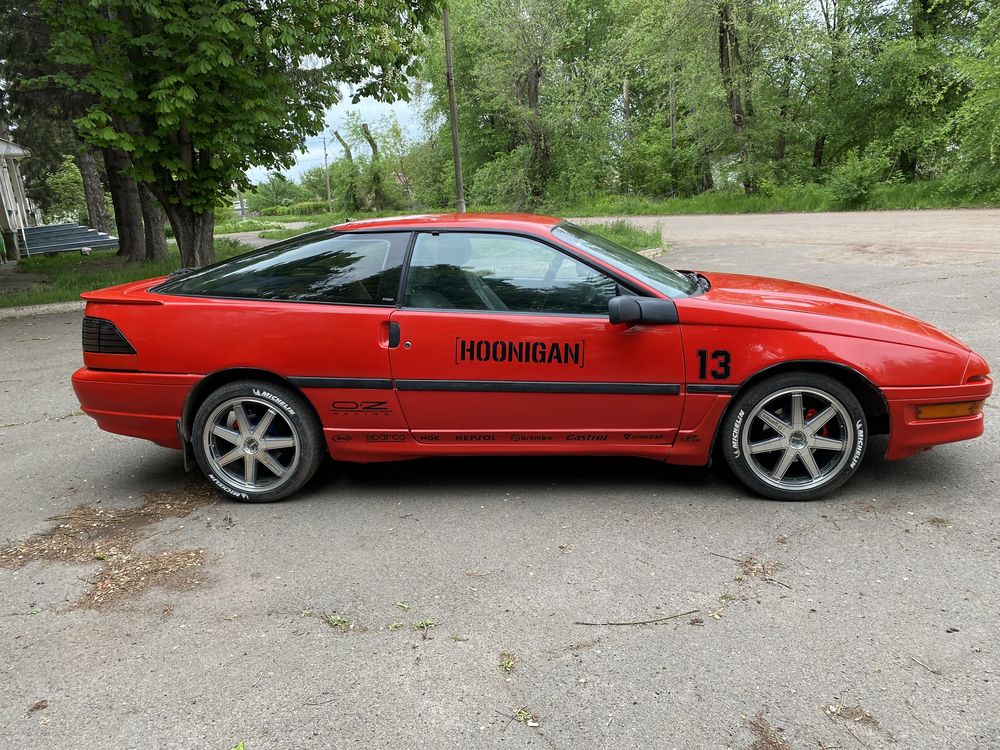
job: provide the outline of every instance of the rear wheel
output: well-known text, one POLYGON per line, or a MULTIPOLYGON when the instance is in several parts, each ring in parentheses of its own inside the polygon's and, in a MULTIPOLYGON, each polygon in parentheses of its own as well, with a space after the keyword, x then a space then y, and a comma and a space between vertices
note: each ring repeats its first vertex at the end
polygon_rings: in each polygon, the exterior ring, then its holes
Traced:
POLYGON ((286 387, 261 381, 238 381, 220 387, 206 398, 197 411, 192 432, 193 450, 198 463, 207 478, 225 493, 236 499, 248 502, 269 502, 287 497, 302 487, 312 477, 322 461, 324 450, 321 425, 310 405, 300 394, 286 387))
POLYGON ((739 396, 727 415, 722 426, 726 459, 735 474, 749 487, 765 497, 784 500, 814 499, 827 494, 845 483, 860 465, 867 445, 867 426, 864 412, 857 398, 841 383, 827 376, 811 373, 790 373, 763 381, 739 396))

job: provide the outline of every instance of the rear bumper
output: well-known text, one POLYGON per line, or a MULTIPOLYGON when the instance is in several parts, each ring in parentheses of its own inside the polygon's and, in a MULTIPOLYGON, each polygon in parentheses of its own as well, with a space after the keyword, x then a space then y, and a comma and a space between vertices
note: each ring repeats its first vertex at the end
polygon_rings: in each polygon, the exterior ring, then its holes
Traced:
POLYGON ((890 421, 890 438, 885 457, 890 460, 901 459, 940 444, 971 439, 982 435, 984 430, 984 418, 982 412, 973 416, 941 419, 918 419, 916 411, 919 405, 963 402, 983 400, 990 396, 992 389, 992 380, 988 377, 983 381, 964 385, 910 388, 882 388, 888 404, 890 421))
POLYGON ((181 447, 177 432, 176 425, 181 416, 185 399, 201 376, 193 375, 157 374, 131 372, 97 370, 83 367, 72 375, 72 384, 83 411, 97 421, 99 427, 105 431, 149 440, 162 446, 177 449, 181 447))

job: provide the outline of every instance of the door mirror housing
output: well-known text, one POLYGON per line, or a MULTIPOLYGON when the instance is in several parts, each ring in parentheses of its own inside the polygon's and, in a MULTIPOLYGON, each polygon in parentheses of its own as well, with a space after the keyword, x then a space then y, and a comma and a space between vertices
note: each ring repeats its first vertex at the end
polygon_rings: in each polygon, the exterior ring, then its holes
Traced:
POLYGON ((675 303, 671 299, 629 296, 618 296, 609 300, 609 319, 612 324, 638 324, 663 325, 678 324, 679 320, 675 303))

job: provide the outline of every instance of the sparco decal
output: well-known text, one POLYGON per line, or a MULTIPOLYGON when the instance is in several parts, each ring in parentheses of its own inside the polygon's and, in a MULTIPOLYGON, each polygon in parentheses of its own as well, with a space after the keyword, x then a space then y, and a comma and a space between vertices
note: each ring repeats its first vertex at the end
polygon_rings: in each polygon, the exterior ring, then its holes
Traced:
POLYGON ((366 441, 371 443, 384 442, 405 442, 406 436, 402 434, 384 433, 377 434, 370 434, 366 435, 366 441))
POLYGON ((461 338, 455 338, 455 363, 478 362, 551 364, 573 365, 583 368, 586 343, 582 340, 575 342, 561 342, 497 340, 468 340, 461 338))

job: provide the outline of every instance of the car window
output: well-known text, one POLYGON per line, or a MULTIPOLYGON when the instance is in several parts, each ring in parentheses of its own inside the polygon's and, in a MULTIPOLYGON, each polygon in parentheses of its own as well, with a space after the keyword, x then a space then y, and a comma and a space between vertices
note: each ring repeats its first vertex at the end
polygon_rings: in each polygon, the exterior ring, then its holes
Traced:
POLYGON ((413 253, 404 300, 405 305, 420 308, 578 314, 607 314, 609 300, 618 293, 617 283, 610 277, 541 242, 525 237, 492 233, 443 232, 418 234, 413 253))
POLYGON ((409 233, 359 234, 323 230, 237 257, 167 282, 155 291, 174 294, 316 302, 386 305, 395 303, 409 233))

